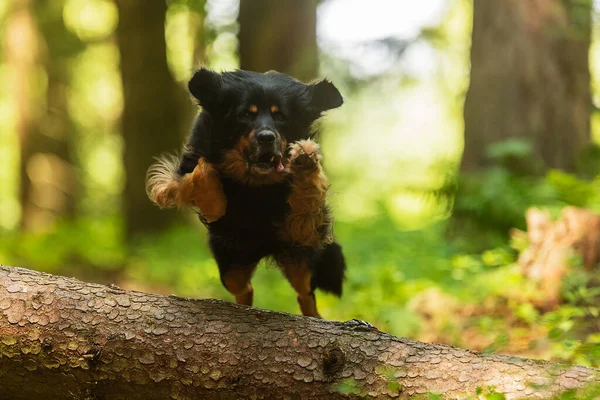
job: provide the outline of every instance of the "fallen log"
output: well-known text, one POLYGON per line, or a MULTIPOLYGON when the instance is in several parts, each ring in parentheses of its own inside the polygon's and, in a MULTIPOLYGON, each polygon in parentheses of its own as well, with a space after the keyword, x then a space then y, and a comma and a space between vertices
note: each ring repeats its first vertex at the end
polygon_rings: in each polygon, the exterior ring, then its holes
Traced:
POLYGON ((341 323, 260 310, 214 300, 194 300, 135 292, 22 269, 0 266, 0 399, 237 399, 328 399, 368 397, 373 398, 409 398, 419 394, 434 393, 453 398, 477 393, 479 388, 493 387, 508 398, 548 398, 564 391, 580 389, 600 381, 600 370, 499 355, 488 355, 437 344, 427 344, 392 336, 358 321, 341 323))

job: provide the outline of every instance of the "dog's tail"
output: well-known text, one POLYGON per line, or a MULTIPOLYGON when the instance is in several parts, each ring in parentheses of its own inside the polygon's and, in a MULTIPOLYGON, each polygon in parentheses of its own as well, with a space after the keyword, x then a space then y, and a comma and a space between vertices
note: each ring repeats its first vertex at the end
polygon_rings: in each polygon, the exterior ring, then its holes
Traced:
POLYGON ((147 195, 151 201, 161 208, 172 208, 178 206, 178 201, 181 178, 178 173, 179 165, 179 158, 174 155, 164 155, 156 159, 156 160, 149 168, 146 175, 146 191, 147 195))
POLYGON ((319 257, 316 261, 312 273, 312 278, 311 283, 312 289, 318 288, 324 291, 332 293, 339 297, 342 295, 342 289, 346 267, 345 259, 342 252, 342 248, 338 243, 334 242, 326 245, 319 257))

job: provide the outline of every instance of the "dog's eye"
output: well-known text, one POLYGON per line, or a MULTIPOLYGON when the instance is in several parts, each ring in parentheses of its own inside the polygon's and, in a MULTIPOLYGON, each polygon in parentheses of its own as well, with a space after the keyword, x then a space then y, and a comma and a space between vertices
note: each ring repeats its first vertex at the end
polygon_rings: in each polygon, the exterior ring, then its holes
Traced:
POLYGON ((246 110, 242 113, 241 117, 244 118, 249 119, 253 119, 256 117, 257 113, 251 110, 246 110))
POLYGON ((277 112, 272 112, 272 116, 274 120, 281 122, 285 121, 287 116, 280 111, 275 111, 277 112))

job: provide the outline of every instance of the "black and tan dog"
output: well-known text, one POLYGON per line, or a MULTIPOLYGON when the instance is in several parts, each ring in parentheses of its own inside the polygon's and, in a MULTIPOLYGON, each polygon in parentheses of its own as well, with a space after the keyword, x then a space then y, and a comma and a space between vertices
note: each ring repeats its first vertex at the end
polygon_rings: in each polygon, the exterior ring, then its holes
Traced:
POLYGON ((272 71, 263 74, 239 70, 219 73, 203 68, 194 73, 187 87, 203 109, 196 120, 190 137, 181 157, 162 157, 148 171, 147 190, 149 198, 161 208, 188 206, 195 208, 208 229, 210 247, 218 265, 222 282, 239 304, 252 305, 253 295, 251 279, 259 260, 272 256, 298 294, 298 302, 304 315, 319 317, 313 291, 318 288, 340 296, 346 267, 341 248, 333 239, 331 214, 326 202, 328 183, 320 164, 321 155, 314 137, 313 124, 325 111, 342 105, 343 98, 333 84, 325 80, 310 84, 304 84, 284 74, 272 71))

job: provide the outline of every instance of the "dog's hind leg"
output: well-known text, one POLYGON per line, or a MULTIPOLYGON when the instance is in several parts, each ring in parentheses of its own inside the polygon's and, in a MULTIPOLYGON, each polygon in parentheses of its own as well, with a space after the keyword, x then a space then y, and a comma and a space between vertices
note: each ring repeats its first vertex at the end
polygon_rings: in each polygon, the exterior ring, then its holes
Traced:
POLYGON ((296 256, 286 253, 282 253, 275 257, 278 264, 282 269, 285 276, 297 294, 297 300, 303 315, 306 316, 321 318, 317 309, 316 300, 313 289, 311 285, 312 278, 312 274, 309 263, 309 257, 303 256, 296 256))
POLYGON ((254 273, 257 264, 252 264, 248 265, 231 265, 226 268, 220 267, 221 276, 221 280, 226 289, 235 297, 237 304, 252 306, 253 302, 253 288, 251 284, 251 279, 254 273))

